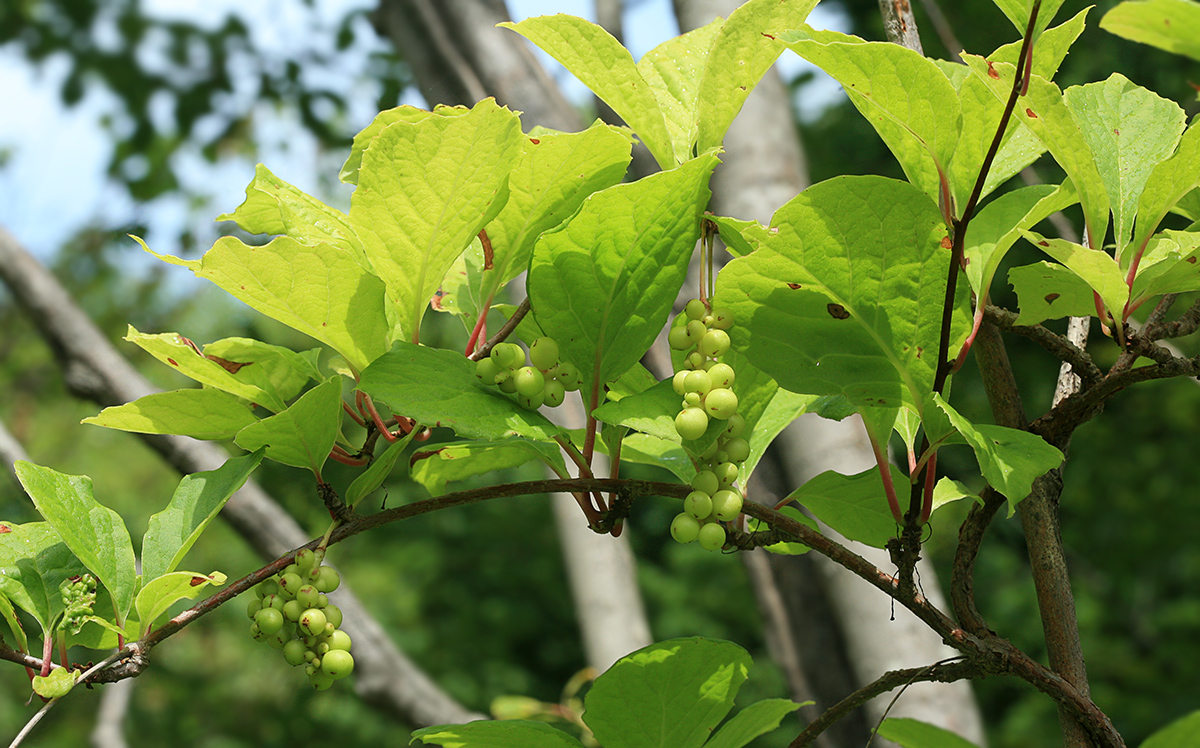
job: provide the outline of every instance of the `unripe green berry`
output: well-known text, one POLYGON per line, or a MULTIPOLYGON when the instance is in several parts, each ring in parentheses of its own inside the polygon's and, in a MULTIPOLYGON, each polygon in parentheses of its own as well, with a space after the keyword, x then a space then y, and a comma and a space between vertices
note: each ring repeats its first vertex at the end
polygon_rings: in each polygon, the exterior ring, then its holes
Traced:
POLYGON ((703 302, 698 299, 691 299, 686 305, 684 311, 687 317, 692 320, 701 320, 708 312, 708 310, 703 302))
POLYGON ((693 392, 689 392, 684 395, 681 407, 684 408, 697 408, 701 407, 702 401, 702 397, 699 393, 693 392))
POLYGON ((691 320, 686 327, 687 336, 693 346, 697 344, 704 336, 707 330, 703 322, 696 320, 691 320))
POLYGON ((255 587, 256 594, 260 599, 270 595, 277 595, 279 592, 279 586, 277 580, 274 578, 268 578, 255 587))
POLYGON ((730 388, 735 378, 734 370, 730 365, 720 362, 716 362, 711 366, 707 370, 714 388, 730 388))
POLYGON ((737 412, 738 404, 738 398, 732 390, 725 388, 712 389, 704 398, 704 411, 709 415, 718 419, 728 419, 737 412))
POLYGON ((729 521, 735 519, 742 509, 743 505, 743 500, 739 492, 727 489, 722 489, 712 496, 713 516, 722 521, 729 521))
POLYGON ((278 610, 282 610, 286 601, 281 594, 274 594, 266 596, 262 600, 262 608, 272 607, 278 610))
POLYGON ((557 407, 564 402, 566 390, 562 382, 557 380, 547 380, 543 392, 544 400, 543 404, 549 407, 557 407))
POLYGON ((331 650, 321 658, 321 669, 326 675, 335 679, 340 679, 349 675, 354 670, 354 660, 350 652, 343 650, 331 650))
POLYGON ((698 538, 701 547, 710 551, 719 551, 724 546, 726 539, 726 532, 724 527, 717 522, 706 524, 699 529, 698 538))
POLYGON ((711 358, 719 357, 729 350, 730 344, 729 335, 724 330, 716 329, 712 329, 707 331, 700 340, 699 345, 699 351, 704 355, 711 358))
POLYGON ((544 402, 544 396, 543 392, 539 390, 531 396, 522 394, 518 394, 517 401, 520 405, 528 410, 536 410, 541 407, 544 402))
POLYGON ((278 632, 282 629, 284 621, 284 617, 282 613, 272 608, 266 608, 259 611, 255 617, 255 622, 258 626, 260 631, 268 635, 272 635, 278 632))
POLYGON ((704 368, 705 364, 705 359, 703 355, 694 351, 686 357, 685 362, 689 369, 700 370, 704 368))
POLYGON ((708 518, 712 512, 713 505, 712 498, 709 494, 698 491, 693 491, 685 498, 684 507, 685 512, 698 520, 702 520, 708 518))
POLYGON ((544 387, 545 383, 544 375, 538 369, 531 366, 525 366, 517 370, 514 377, 517 391, 519 394, 531 397, 541 393, 544 387))
POLYGON ((682 544, 686 544, 696 540, 701 529, 699 523, 696 518, 685 512, 677 515, 672 522, 670 530, 672 537, 678 542, 682 544))
POLYGON ((477 378, 487 385, 494 385, 496 382, 496 376, 500 373, 501 369, 495 359, 488 357, 479 360, 476 364, 475 373, 477 378))
POLYGON ((713 319, 712 327, 723 330, 728 330, 733 326, 734 320, 732 311, 726 308, 715 308, 712 313, 713 319))
POLYGON ((691 372, 688 370, 682 370, 674 374, 672 381, 672 385, 675 392, 681 396, 685 395, 687 391, 685 388, 684 383, 686 378, 691 372))
POLYGON ((696 370, 688 373, 684 381, 685 393, 697 393, 702 397, 712 389, 712 381, 708 373, 702 370, 696 370))
POLYGON ((303 548, 296 553, 295 562, 296 566, 302 571, 307 571, 314 567, 316 562, 316 555, 311 549, 303 548))
POLYGON ((310 675, 309 681, 314 690, 319 691, 325 691, 332 687, 334 679, 320 671, 317 671, 310 675))
POLYGON ((318 593, 318 598, 315 607, 322 609, 326 608, 328 605, 328 596, 324 593, 318 593))
POLYGON ((284 604, 282 611, 283 616, 288 620, 296 623, 307 608, 297 600, 292 600, 284 604))
POLYGON ((515 376, 509 376, 498 380, 497 385, 501 391, 507 394, 513 394, 517 392, 517 386, 515 376))
POLYGON ((707 429, 708 423, 708 417, 704 410, 696 407, 690 407, 680 411, 675 420, 675 425, 677 432, 682 439, 693 440, 703 435, 707 429))
POLYGON ((297 592, 304 584, 300 576, 294 572, 284 574, 280 579, 279 586, 281 591, 281 595, 287 600, 291 600, 295 598, 297 592))
POLYGON ((283 655, 285 660, 289 665, 298 666, 305 663, 307 650, 302 641, 293 639, 285 644, 283 648, 283 655))
POLYGON ((501 369, 512 369, 521 366, 525 358, 523 350, 515 344, 509 343, 498 343, 492 349, 490 356, 501 369))
POLYGON ((737 438, 741 436, 745 427, 745 418, 739 414, 735 414, 729 417, 724 433, 725 436, 732 438, 737 438))
POLYGON ((343 612, 336 606, 332 604, 323 609, 327 622, 333 625, 335 629, 340 628, 343 621, 343 612))
POLYGON ((707 470, 697 472, 691 481, 691 487, 696 491, 701 491, 710 495, 714 493, 720 488, 718 479, 712 471, 707 470))
POLYGON ((327 621, 326 615, 321 610, 313 608, 305 611, 300 617, 298 622, 302 630, 311 635, 316 636, 324 632, 327 621))
POLYGON ((351 639, 347 633, 337 628, 328 638, 328 645, 331 650, 342 650, 349 651, 351 648, 351 639))
POLYGON ((247 613, 250 618, 254 619, 256 615, 262 608, 262 600, 255 598, 250 600, 247 606, 247 613))
POLYGON ((327 566, 322 566, 320 569, 320 574, 314 585, 320 593, 329 593, 335 591, 340 585, 340 575, 334 568, 327 566))
POLYGON ((317 607, 318 595, 320 594, 314 586, 310 584, 306 584, 297 591, 296 598, 296 602, 302 605, 305 609, 310 608, 317 607))
MULTIPOLYGON (((728 458, 731 462, 740 463, 748 458, 750 450, 750 446, 745 439, 738 437, 736 438, 730 438, 725 444, 725 450, 728 458)), ((730 421, 734 420, 731 417, 730 421)))
POLYGON ((721 485, 722 488, 727 488, 735 482, 739 474, 739 469, 735 463, 726 461, 717 463, 714 467, 713 471, 721 485))
POLYGON ((536 340, 530 345, 529 356, 532 364, 537 368, 543 370, 550 369, 558 362, 559 350, 557 343, 551 337, 543 337, 536 340))
POLYGON ((577 367, 567 362, 563 362, 559 364, 558 375, 558 379, 563 385, 567 392, 579 390, 582 382, 581 375, 577 367))
POLYGON ((694 346, 696 342, 689 338, 686 326, 672 327, 668 333, 668 343, 671 348, 677 350, 685 350, 694 346))

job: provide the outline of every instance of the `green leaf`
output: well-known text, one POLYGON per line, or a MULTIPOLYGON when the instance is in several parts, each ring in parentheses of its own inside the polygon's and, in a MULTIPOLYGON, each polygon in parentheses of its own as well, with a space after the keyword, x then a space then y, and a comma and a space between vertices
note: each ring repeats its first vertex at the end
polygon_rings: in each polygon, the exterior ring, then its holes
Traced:
POLYGON ((97 415, 83 419, 82 423, 130 432, 160 434, 178 434, 200 439, 219 440, 232 438, 241 429, 258 421, 242 400, 219 389, 185 389, 169 392, 151 394, 127 404, 106 408, 97 415))
POLYGON ((562 430, 538 413, 526 410, 493 386, 485 386, 474 374, 475 364, 459 353, 398 342, 392 351, 380 358, 363 372, 359 387, 377 400, 390 404, 394 411, 425 425, 451 428, 462 438, 498 440, 511 436, 518 436, 549 442, 562 430))
POLYGON ((48 676, 35 675, 32 680, 33 690, 41 697, 45 699, 55 699, 64 696, 72 690, 76 679, 81 671, 77 670, 69 671, 61 667, 54 667, 48 676))
POLYGON ((1122 75, 1115 73, 1105 81, 1069 88, 1064 93, 1064 97, 1093 153, 1112 207, 1115 244, 1121 248, 1129 241, 1140 196, 1153 167, 1165 159, 1173 152, 1185 125, 1184 111, 1176 104, 1134 84, 1122 75))
POLYGON ((651 86, 642 76, 628 51, 603 28, 584 19, 564 14, 530 17, 518 23, 505 22, 498 25, 515 31, 528 39, 563 65, 617 113, 637 133, 663 170, 677 165, 671 138, 663 112, 651 86))
POLYGON ((220 587, 226 580, 226 575, 218 571, 207 575, 190 572, 170 572, 147 581, 138 594, 136 600, 136 609, 141 627, 140 635, 145 633, 148 628, 176 602, 186 599, 193 599, 210 584, 220 587))
POLYGON ((201 384, 218 389, 276 412, 283 410, 285 406, 277 397, 255 385, 237 378, 221 365, 203 356, 191 341, 178 333, 143 334, 130 325, 124 339, 137 345, 159 360, 201 384))
MULTIPOLYGON (((492 298, 500 287, 526 269, 536 241, 543 233, 560 225, 572 215, 588 195, 622 182, 631 158, 630 137, 626 131, 599 122, 579 133, 543 134, 525 139, 521 154, 509 176, 509 201, 486 229, 493 248, 492 268, 483 272, 478 284, 481 289, 478 296, 485 301, 492 298)), ((485 259, 478 267, 481 271, 489 265, 485 259)))
POLYGON ((757 737, 778 728, 780 723, 785 716, 805 705, 815 703, 810 701, 801 704, 785 699, 766 699, 751 705, 742 710, 722 726, 712 738, 704 744, 704 748, 741 748, 757 737))
POLYGON ((652 465, 664 468, 669 471, 681 482, 690 482, 697 472, 691 459, 678 443, 662 439, 651 435, 634 432, 627 435, 622 441, 621 462, 652 465))
POLYGON ((609 401, 594 410, 593 414, 599 421, 616 426, 623 426, 654 437, 679 444, 681 440, 675 428, 674 419, 679 412, 682 398, 676 393, 670 380, 663 380, 644 392, 627 396, 615 401, 609 401))
POLYGON ((361 500, 378 488, 390 475, 397 460, 416 433, 416 428, 403 437, 390 444, 382 455, 375 456, 369 466, 351 483, 346 493, 346 503, 353 507, 361 500))
POLYGON ((1152 734, 1141 744, 1140 748, 1200 748, 1200 709, 1174 721, 1152 734))
MULTIPOLYGON (((1171 212, 1177 213, 1192 221, 1200 221, 1200 188, 1195 188, 1184 196, 1171 208, 1171 212)), ((1192 230, 1196 230, 1193 226, 1192 230)))
MULTIPOLYGON (((661 109, 670 138, 676 163, 681 163, 692 158, 698 135, 697 106, 697 95, 713 43, 725 22, 719 17, 707 25, 667 40, 644 55, 635 67, 651 88, 661 109)), ((711 146, 721 145, 720 138, 711 146)))
MULTIPOLYGON (((769 552, 781 555, 802 555, 810 550, 809 546, 796 542, 781 542, 762 547, 769 552)), ((815 521, 792 506, 784 506, 777 511, 782 514, 820 533, 820 529, 815 521)), ((768 529, 768 525, 756 519, 749 519, 747 528, 752 532, 768 529)))
POLYGON ((709 199, 708 178, 718 159, 707 154, 674 169, 594 193, 562 228, 542 235, 536 244, 528 278, 528 292, 535 318, 543 331, 558 341, 561 359, 578 367, 584 378, 583 392, 598 404, 600 386, 619 377, 636 364, 662 329, 685 275, 699 232, 699 214, 709 199))
POLYGON ((284 347, 265 343, 253 339, 234 337, 215 341, 203 346, 204 355, 222 365, 236 377, 272 393, 284 402, 291 400, 300 393, 310 380, 323 381, 323 377, 318 367, 320 349, 316 348, 300 353, 284 347))
POLYGON ((395 305, 396 323, 405 337, 416 342, 422 316, 448 270, 478 234, 500 211, 508 199, 508 176, 524 141, 517 115, 489 98, 481 101, 468 113, 447 117, 429 117, 416 122, 398 121, 388 125, 374 138, 363 155, 356 189, 351 200, 350 220, 363 243, 373 271, 384 282, 389 300, 395 305))
MULTIPOLYGON (((1083 208, 1090 244, 1101 247, 1106 234, 1110 207, 1107 193, 1090 148, 1071 110, 1067 107, 1059 88, 1053 83, 1037 75, 1031 75, 1027 95, 1019 96, 1012 119, 1027 126, 1043 143, 1073 182, 1083 208)), ((1006 101, 1012 88, 1015 69, 1013 65, 999 62, 991 63, 981 57, 964 53, 962 58, 999 101, 1006 101)))
POLYGON ((1121 268, 1128 268, 1136 252, 1148 243, 1150 237, 1158 228, 1160 222, 1176 203, 1200 184, 1200 119, 1194 119, 1181 138, 1174 154, 1154 167, 1139 200, 1133 241, 1123 249, 1120 255, 1121 268))
POLYGON ((241 228, 251 234, 286 235, 303 244, 332 244, 357 257, 363 256, 360 242, 344 213, 329 206, 274 175, 266 166, 258 163, 254 181, 246 188, 246 199, 234 212, 219 215, 217 221, 233 221, 241 228))
MULTIPOLYGON (((0 581, 0 615, 8 624, 18 651, 25 652, 29 650, 27 637, 20 619, 16 613, 12 603, 4 592, 4 584, 0 581)), ((4 576, 4 570, 0 566, 0 576, 4 576)))
MULTIPOLYGON (((913 185, 874 176, 852 176, 834 178, 810 187, 777 211, 771 223, 779 230, 767 236, 765 246, 728 264, 717 278, 716 303, 731 309, 746 333, 732 335, 732 347, 787 389, 800 394, 843 395, 856 407, 897 407, 904 401, 918 408, 933 385, 945 291, 949 239, 936 204, 913 185)), ((951 351, 956 350, 970 326, 965 296, 955 306, 951 351)))
POLYGON ((417 730, 412 733, 410 744, 420 741, 424 744, 443 746, 447 748, 582 748, 582 744, 573 737, 542 722, 515 720, 481 721, 464 724, 435 726, 417 730))
POLYGON ((911 718, 890 718, 883 721, 877 733, 879 737, 895 742, 903 748, 977 748, 975 744, 941 727, 911 718))
POLYGON ((1062 265, 1055 263, 1042 262, 1031 265, 1018 267, 1009 270, 1008 280, 1018 297, 1020 313, 1016 324, 1023 325, 1034 325, 1048 319, 1057 319, 1070 316, 1092 317, 1096 313, 1093 290, 1085 281, 1062 265))
POLYGON ((1015 511, 1015 505, 1029 495, 1035 479, 1060 465, 1065 457, 1061 452, 1038 436, 1028 432, 994 425, 972 424, 935 393, 933 399, 974 451, 982 473, 992 487, 1009 499, 1009 516, 1015 511))
POLYGON ((935 199, 939 194, 942 175, 946 175, 962 129, 962 115, 957 90, 935 64, 918 53, 889 42, 865 42, 858 38, 832 31, 819 31, 806 25, 798 30, 784 33, 779 37, 797 54, 821 68, 841 83, 851 101, 870 122, 898 160, 910 182, 935 199))
MULTIPOLYGON (((787 497, 807 507, 817 518, 847 538, 878 548, 883 548, 890 539, 896 535, 897 527, 888 504, 882 481, 877 466, 850 476, 830 471, 824 472, 812 478, 787 497)), ((898 466, 889 465, 894 485, 906 500, 909 478, 898 466)))
MULTIPOLYGON (((1019 34, 1024 35, 1029 22, 1035 0, 995 0, 996 4, 1013 24, 1019 34)), ((1065 0, 1045 0, 1040 6, 1034 29, 1034 39, 1036 40, 1047 27, 1065 0)))
POLYGON ((1165 231, 1153 238, 1141 260, 1131 293, 1131 309, 1156 296, 1167 293, 1178 293, 1200 290, 1200 233, 1189 232, 1165 231))
POLYGON ((112 594, 118 618, 123 619, 130 609, 136 585, 135 557, 128 530, 120 516, 114 511, 100 504, 93 496, 91 479, 85 476, 70 476, 23 460, 14 464, 14 471, 37 508, 70 549, 112 594))
POLYGON ((722 144, 726 132, 752 90, 775 62, 783 48, 777 39, 780 32, 801 26, 815 5, 817 0, 794 0, 787 2, 772 0, 750 0, 733 11, 718 33, 708 54, 696 99, 697 133, 697 152, 702 153, 722 144))
POLYGON ((144 580, 153 580, 176 569, 184 556, 232 495, 240 488, 261 462, 264 453, 257 451, 250 454, 230 458, 216 470, 195 473, 182 478, 169 503, 163 510, 150 518, 142 545, 142 576, 144 580))
POLYGON ((59 589, 62 581, 87 572, 84 564, 74 555, 51 525, 45 521, 23 524, 2 523, 8 531, 0 534, 0 592, 13 604, 33 616, 42 629, 44 635, 49 635, 53 626, 64 611, 64 606, 59 589))
POLYGON ((720 216, 705 216, 718 225, 720 238, 731 255, 735 257, 740 257, 750 253, 763 244, 769 229, 755 220, 742 220, 720 216))
POLYGON ((584 721, 601 744, 626 748, 700 748, 714 729, 732 708, 735 696, 746 679, 751 662, 749 654, 739 646, 730 642, 697 638, 674 639, 650 645, 619 660, 595 682, 585 698, 584 721))
POLYGON ((446 116, 464 115, 469 110, 465 107, 453 107, 438 105, 433 112, 410 106, 399 106, 381 112, 375 116, 371 123, 354 137, 351 147, 351 151, 339 174, 339 178, 343 183, 357 184, 363 154, 378 134, 389 125, 395 122, 418 122, 436 114, 446 116))
POLYGON ((1062 239, 1047 239, 1033 232, 1024 231, 1023 236, 1085 281, 1101 298, 1114 318, 1120 317, 1129 298, 1129 287, 1126 283, 1124 274, 1113 257, 1103 250, 1093 249, 1062 239))
POLYGON ((936 512, 940 507, 965 498, 971 499, 978 503, 983 504, 982 499, 964 484, 944 476, 935 483, 931 512, 936 512))
MULTIPOLYGON (((1004 103, 997 99, 979 76, 972 72, 959 89, 959 99, 962 116, 962 129, 949 170, 956 208, 955 214, 959 215, 970 197, 1004 110, 1004 103)), ((1047 149, 1028 128, 1010 120, 980 194, 980 199, 984 198, 1018 172, 1036 160, 1047 149)))
POLYGON ((1120 37, 1200 60, 1200 6, 1188 0, 1144 0, 1136 2, 1122 2, 1112 9, 1101 20, 1100 27, 1120 37))
POLYGON ((342 414, 341 387, 342 378, 338 375, 312 388, 282 412, 246 427, 235 437, 235 443, 248 451, 255 451, 266 446, 265 457, 284 464, 310 469, 319 478, 321 469, 328 457, 338 434, 342 414))
MULTIPOLYGON (((1034 45, 1032 73, 1051 81, 1057 72, 1062 62, 1073 44, 1084 30, 1086 18, 1091 8, 1090 6, 1080 11, 1068 21, 1042 33, 1034 45)), ((1023 40, 1016 40, 995 50, 987 59, 997 62, 1005 62, 1015 65, 1019 58, 1023 40)))
POLYGON ((432 449, 415 452, 411 459, 410 474, 415 481, 426 487, 432 495, 437 496, 445 493, 446 484, 495 471, 518 467, 534 461, 539 461, 551 467, 560 475, 568 474, 558 444, 517 439, 508 439, 503 441, 483 442, 458 442, 438 445, 432 449))
POLYGON ((978 212, 968 228, 964 244, 964 255, 967 261, 966 275, 977 296, 986 296, 990 291, 994 276, 1007 252, 1020 236, 1020 230, 1031 228, 1051 214, 1077 202, 1077 197, 1071 182, 1067 180, 1061 186, 1036 185, 1020 188, 1004 194, 991 201, 978 212))

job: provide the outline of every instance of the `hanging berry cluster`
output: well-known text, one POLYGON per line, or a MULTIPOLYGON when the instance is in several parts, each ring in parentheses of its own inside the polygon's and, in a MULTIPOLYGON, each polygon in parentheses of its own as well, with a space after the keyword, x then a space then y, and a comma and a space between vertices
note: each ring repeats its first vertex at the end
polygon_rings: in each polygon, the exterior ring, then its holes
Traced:
POLYGON ((552 338, 542 337, 532 342, 529 352, 530 365, 526 365, 526 354, 519 345, 512 343, 498 343, 492 349, 489 356, 478 361, 476 365, 476 376, 486 384, 496 384, 502 392, 515 395, 518 403, 530 410, 535 410, 544 405, 556 407, 562 404, 566 392, 579 390, 581 383, 581 375, 576 367, 566 362, 560 362, 558 345, 552 338))
POLYGON ((700 457, 699 471, 692 481, 693 490, 685 500, 684 512, 676 516, 671 527, 672 536, 680 543, 689 543, 696 540, 707 550, 721 550, 726 540, 725 522, 733 521, 741 513, 743 498, 737 484, 740 463, 749 456, 749 444, 742 436, 746 423, 738 412, 738 399, 732 388, 735 376, 734 368, 720 360, 729 349, 730 341, 727 331, 733 324, 732 314, 721 308, 710 312, 702 300, 692 299, 668 335, 670 347, 685 352, 681 369, 673 376, 673 388, 683 398, 682 407, 675 420, 676 430, 682 439, 695 440, 706 434, 711 418, 726 422, 715 442, 700 457))

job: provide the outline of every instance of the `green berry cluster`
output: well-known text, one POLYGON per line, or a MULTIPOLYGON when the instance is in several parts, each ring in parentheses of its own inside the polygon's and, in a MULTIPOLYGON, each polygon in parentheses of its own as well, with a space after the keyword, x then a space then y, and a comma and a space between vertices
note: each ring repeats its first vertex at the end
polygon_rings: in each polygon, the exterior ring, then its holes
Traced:
POLYGON ((77 635, 93 612, 96 597, 97 579, 89 573, 64 579, 60 584, 59 590, 64 604, 63 626, 77 635))
POLYGON ((350 674, 354 667, 350 638, 341 628, 342 610, 328 602, 327 595, 340 585, 340 577, 334 569, 322 565, 320 556, 308 549, 301 549, 294 562, 277 575, 257 585, 255 598, 248 604, 248 614, 253 621, 251 631, 253 638, 283 652, 285 660, 292 666, 303 666, 312 686, 317 690, 326 690, 336 681, 350 674))
POLYGON ((669 343, 673 349, 684 351, 683 367, 673 376, 673 388, 684 398, 681 411, 675 419, 676 430, 683 439, 698 439, 707 431, 710 419, 725 420, 725 426, 716 440, 701 456, 700 470, 691 482, 693 490, 685 500, 685 511, 676 516, 671 526, 672 536, 680 543, 698 541, 707 550, 719 551, 726 542, 725 522, 733 521, 741 512, 743 501, 737 482, 740 464, 749 456, 749 444, 743 436, 746 421, 738 412, 738 399, 732 388, 735 376, 733 368, 721 359, 731 346, 727 330, 733 326, 732 313, 718 308, 710 312, 702 301, 693 298, 687 305, 669 334, 669 343))
POLYGON ((476 363, 476 376, 485 383, 497 385, 502 392, 515 395, 518 402, 527 409, 535 410, 544 405, 555 407, 562 405, 566 392, 578 390, 581 385, 581 375, 577 367, 567 362, 560 362, 558 345, 552 338, 542 337, 530 344, 528 364, 523 348, 513 343, 498 343, 492 349, 489 357, 481 359, 476 363))

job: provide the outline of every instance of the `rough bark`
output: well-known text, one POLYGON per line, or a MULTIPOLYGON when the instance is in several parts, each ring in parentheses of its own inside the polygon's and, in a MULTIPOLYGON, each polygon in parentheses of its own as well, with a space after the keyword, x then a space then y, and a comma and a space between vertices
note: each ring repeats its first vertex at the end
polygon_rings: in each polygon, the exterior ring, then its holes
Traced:
MULTIPOLYGON (((0 226, 0 275, 20 307, 28 314, 60 364, 68 388, 74 395, 105 405, 121 404, 156 391, 120 354, 75 303, 68 291, 0 226)), ((367 702, 405 722, 420 726, 463 721, 481 717, 451 699, 385 635, 381 626, 370 616, 347 583, 335 595, 345 615, 345 628, 356 644, 356 691, 367 702)), ((311 540, 285 510, 251 480, 227 504, 221 514, 264 559, 275 558, 311 540)), ((181 437, 146 435, 145 440, 170 464, 183 474, 215 469, 229 456, 216 445, 181 437)))

